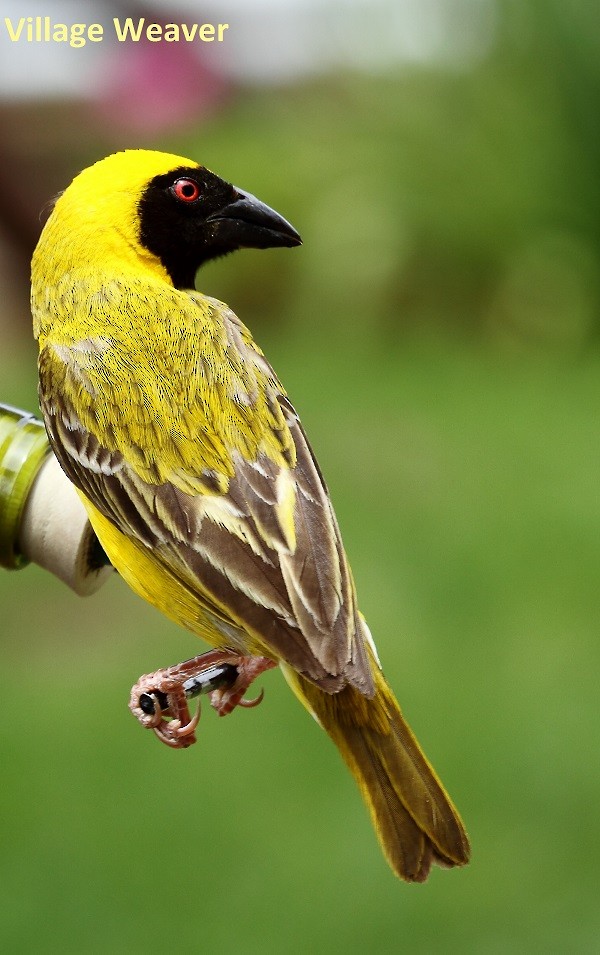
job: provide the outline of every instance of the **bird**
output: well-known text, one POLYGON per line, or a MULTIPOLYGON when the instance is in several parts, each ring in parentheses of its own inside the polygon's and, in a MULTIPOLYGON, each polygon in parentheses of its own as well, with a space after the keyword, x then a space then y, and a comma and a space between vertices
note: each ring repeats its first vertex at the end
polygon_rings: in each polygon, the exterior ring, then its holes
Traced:
MULTIPOLYGON (((256 703, 243 697, 255 674, 278 664, 295 695, 337 746, 366 802, 381 848, 394 873, 407 882, 425 882, 433 863, 448 868, 467 864, 471 848, 460 816, 405 720, 384 674, 366 621, 358 608, 356 591, 327 487, 297 414, 280 381, 248 329, 227 305, 195 289, 196 272, 207 262, 242 248, 296 247, 302 242, 294 227, 269 206, 191 159, 154 150, 128 149, 106 157, 79 173, 56 199, 32 258, 31 297, 34 333, 39 345, 39 400, 51 446, 66 475, 77 488, 106 557, 136 593, 209 644, 224 686, 213 691, 218 712, 256 703)), ((144 696, 149 722, 186 711, 180 683, 144 696)), ((169 743, 186 746, 196 726, 179 718, 158 732, 169 743)))

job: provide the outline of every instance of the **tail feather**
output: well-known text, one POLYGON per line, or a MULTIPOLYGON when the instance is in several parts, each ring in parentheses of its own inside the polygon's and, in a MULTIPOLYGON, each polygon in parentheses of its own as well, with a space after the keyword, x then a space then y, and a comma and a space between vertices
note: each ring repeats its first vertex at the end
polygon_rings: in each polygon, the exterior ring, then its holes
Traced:
POLYGON ((395 697, 379 671, 375 672, 376 694, 370 700, 350 685, 338 693, 330 695, 302 677, 285 669, 285 674, 300 699, 315 716, 337 746, 356 780, 370 813, 374 827, 388 862, 397 875, 407 881, 422 882, 427 878, 432 863, 447 867, 465 865, 469 859, 469 842, 458 813, 403 717, 395 697))

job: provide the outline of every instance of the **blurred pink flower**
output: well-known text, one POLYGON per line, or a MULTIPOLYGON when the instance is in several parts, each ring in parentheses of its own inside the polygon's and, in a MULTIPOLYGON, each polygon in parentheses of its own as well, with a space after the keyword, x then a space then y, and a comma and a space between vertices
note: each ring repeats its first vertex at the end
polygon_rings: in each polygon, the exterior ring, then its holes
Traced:
POLYGON ((199 43, 150 42, 144 38, 137 42, 114 46, 103 65, 107 75, 95 101, 95 107, 104 122, 142 135, 159 133, 206 117, 220 107, 231 89, 231 81, 212 65, 208 65, 202 57, 203 46, 199 43))

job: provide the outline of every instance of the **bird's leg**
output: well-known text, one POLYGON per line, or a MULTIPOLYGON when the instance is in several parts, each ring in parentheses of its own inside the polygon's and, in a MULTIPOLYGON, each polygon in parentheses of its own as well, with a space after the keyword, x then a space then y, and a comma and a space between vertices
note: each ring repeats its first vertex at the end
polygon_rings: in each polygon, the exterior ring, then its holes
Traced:
POLYGON ((226 715, 238 705, 247 707, 257 705, 262 699, 262 692, 256 700, 245 701, 243 697, 248 687, 259 674, 277 664, 269 658, 241 656, 230 650, 213 650, 179 664, 142 676, 132 688, 129 708, 144 727, 153 729, 159 739, 173 748, 186 748, 196 741, 195 733, 200 717, 200 705, 194 716, 190 716, 188 700, 201 694, 211 693, 211 704, 220 715, 226 715))
POLYGON ((239 656, 236 661, 237 677, 233 684, 224 683, 211 692, 211 704, 220 716, 228 715, 238 705, 247 708, 252 708, 260 704, 264 695, 263 689, 256 698, 249 700, 244 699, 245 693, 253 681, 263 672, 276 666, 276 661, 269 658, 256 656, 239 656))

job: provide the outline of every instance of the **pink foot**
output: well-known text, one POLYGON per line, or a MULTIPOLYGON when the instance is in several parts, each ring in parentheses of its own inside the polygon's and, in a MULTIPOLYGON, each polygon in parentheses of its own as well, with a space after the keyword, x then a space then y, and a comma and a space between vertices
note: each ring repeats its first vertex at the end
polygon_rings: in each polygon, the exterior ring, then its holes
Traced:
POLYGON ((258 705, 263 697, 263 691, 255 700, 244 700, 245 692, 257 676, 276 665, 275 661, 262 657, 241 656, 232 651, 224 650, 213 650, 180 664, 141 676, 132 689, 129 708, 144 727, 153 729, 159 739, 173 748, 186 748, 196 741, 195 733, 200 717, 200 705, 194 716, 190 715, 188 699, 204 693, 211 693, 211 704, 221 716, 229 714, 236 706, 252 707, 258 705))
POLYGON ((239 657, 235 665, 237 669, 237 678, 233 684, 225 683, 211 692, 211 704, 220 716, 224 716, 230 713, 237 705, 247 708, 252 708, 260 704, 264 695, 263 689, 256 698, 249 700, 244 699, 245 694, 251 684, 260 674, 276 665, 275 661, 264 657, 247 656, 239 657))

